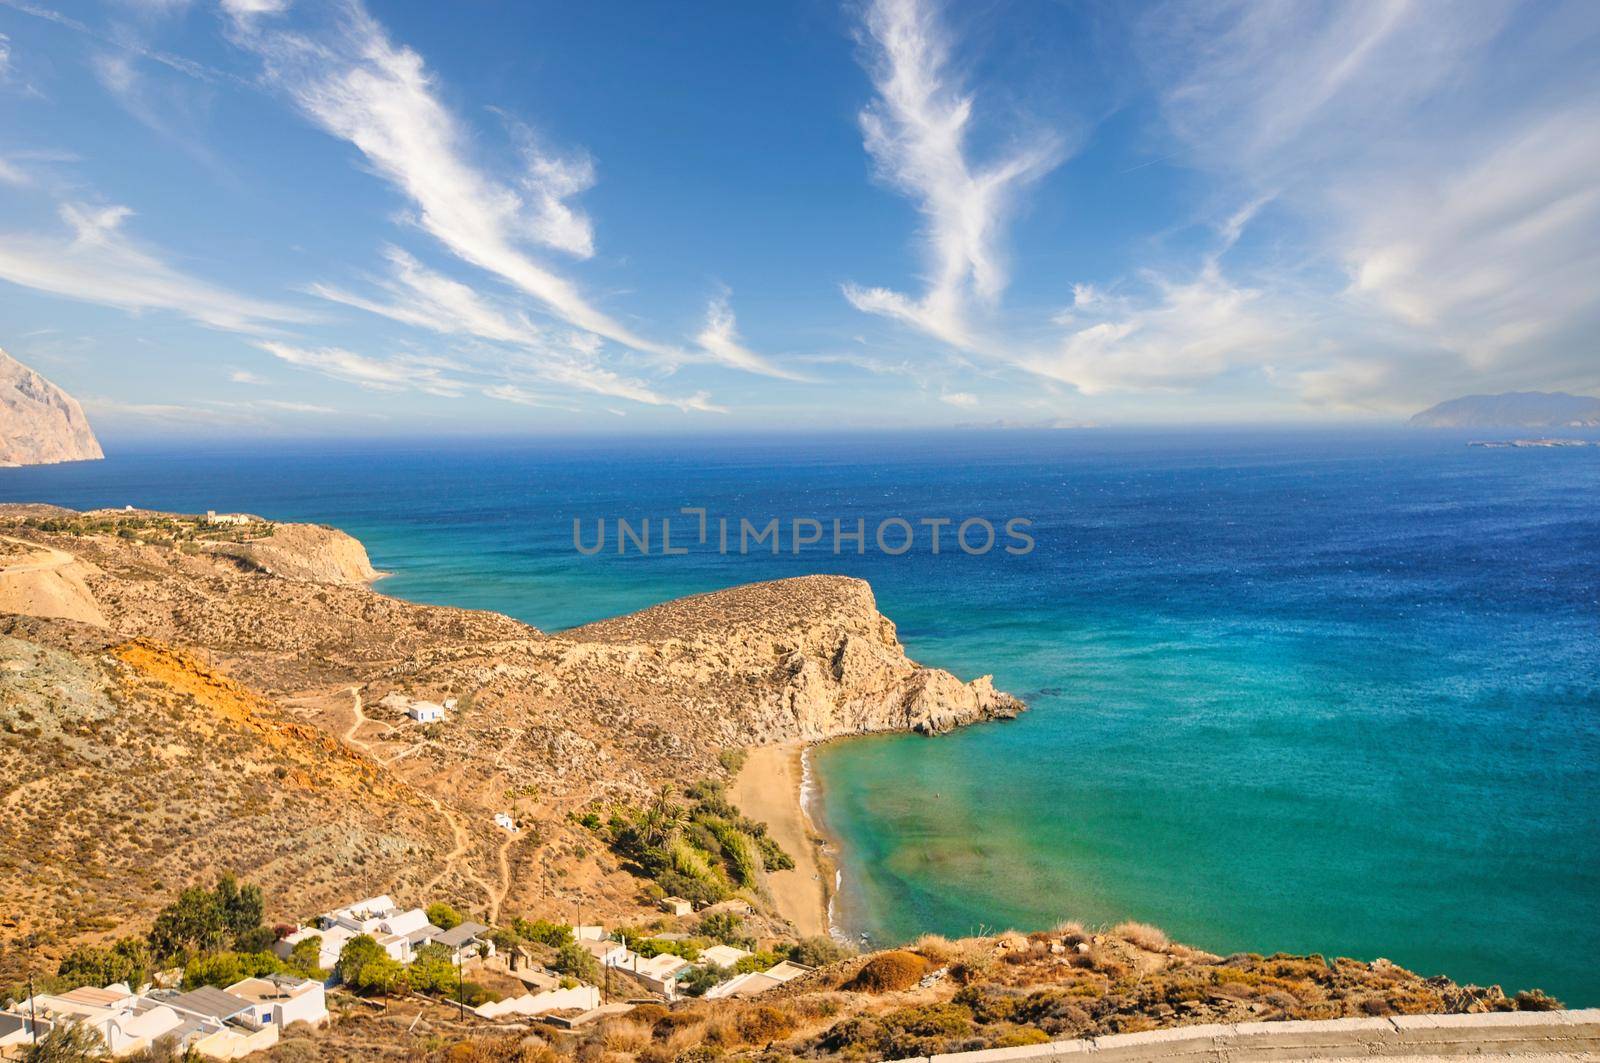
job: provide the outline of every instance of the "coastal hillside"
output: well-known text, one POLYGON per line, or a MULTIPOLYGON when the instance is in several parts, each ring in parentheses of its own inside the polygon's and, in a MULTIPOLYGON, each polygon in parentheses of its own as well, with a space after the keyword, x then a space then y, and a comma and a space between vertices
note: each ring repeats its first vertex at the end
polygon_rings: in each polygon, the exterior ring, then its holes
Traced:
POLYGON ((454 842, 450 824, 426 797, 351 748, 277 710, 268 700, 212 670, 201 657, 152 640, 109 638, 103 630, 54 622, 53 631, 15 616, 0 620, 0 800, 8 824, 0 858, 0 938, 15 942, 35 935, 46 947, 125 928, 164 893, 208 874, 247 869, 261 880, 296 883, 295 901, 312 905, 336 900, 352 878, 375 878, 418 889, 444 864, 454 842))
POLYGON ((1442 402, 1413 416, 1408 423, 1413 427, 1436 428, 1585 428, 1600 427, 1600 398, 1562 393, 1527 392, 1468 396, 1442 402))
POLYGON ((78 402, 64 391, 0 349, 0 466, 16 466, 99 459, 105 456, 78 402))
MULTIPOLYGON (((247 517, 0 507, 0 532, 17 564, 0 557, 0 617, 10 685, 0 721, 16 769, 0 775, 0 803, 29 809, 28 830, 0 841, 0 936, 37 928, 57 949, 84 935, 114 935, 148 917, 161 891, 229 871, 253 876, 294 915, 328 902, 332 881, 367 894, 413 895, 421 886, 491 920, 505 911, 624 917, 654 910, 651 875, 590 824, 595 814, 630 816, 665 792, 728 784, 748 747, 883 730, 943 731, 960 724, 1013 715, 1022 706, 983 678, 969 683, 910 661, 862 581, 816 576, 721 591, 554 637, 499 614, 402 603, 363 586, 372 569, 358 543, 338 532, 247 517), (28 595, 4 592, 34 578, 41 558, 73 573, 78 615, 34 607, 28 595), (49 847, 35 844, 50 820, 72 808, 75 827, 49 847)), ((716 875, 701 887, 748 902, 754 927, 781 934, 787 925, 761 878, 716 875)))

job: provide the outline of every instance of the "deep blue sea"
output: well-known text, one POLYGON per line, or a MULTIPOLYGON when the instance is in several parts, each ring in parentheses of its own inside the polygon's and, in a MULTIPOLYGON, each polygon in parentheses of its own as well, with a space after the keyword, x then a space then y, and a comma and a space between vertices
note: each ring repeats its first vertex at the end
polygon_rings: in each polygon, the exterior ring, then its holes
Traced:
POLYGON ((1213 951, 1311 951, 1392 961, 1465 981, 1542 987, 1579 1006, 1600 1001, 1600 450, 1485 450, 1450 432, 1211 431, 1155 433, 1103 431, 603 442, 277 443, 121 451, 102 463, 0 470, 0 500, 248 511, 339 526, 362 538, 387 578, 378 589, 411 600, 501 610, 550 631, 731 583, 814 571, 865 576, 915 657, 966 676, 987 673, 1032 705, 1024 718, 935 739, 887 737, 832 744, 815 753, 824 819, 844 850, 843 924, 883 942, 917 934, 1139 918, 1213 951), (1031 519, 1032 553, 966 555, 947 538, 934 556, 920 519, 1031 519), (799 554, 738 553, 737 520, 818 518, 824 541, 799 554), (655 556, 574 551, 572 522, 652 517, 655 556), (919 545, 897 557, 872 549, 870 528, 895 515, 918 527, 919 545), (834 518, 868 521, 868 554, 831 553, 834 518), (710 511, 710 544, 696 543, 684 506, 710 511), (659 519, 666 515, 685 554, 659 557, 659 519), (717 515, 734 518, 732 553, 715 550, 717 515))

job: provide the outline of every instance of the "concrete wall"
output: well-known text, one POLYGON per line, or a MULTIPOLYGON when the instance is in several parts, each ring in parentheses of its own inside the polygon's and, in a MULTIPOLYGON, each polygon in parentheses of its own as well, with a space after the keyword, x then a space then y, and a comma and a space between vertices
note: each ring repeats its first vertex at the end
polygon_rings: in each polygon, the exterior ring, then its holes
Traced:
POLYGON ((1557 1055, 1600 1052, 1600 1008, 1575 1011, 1407 1016, 1309 1021, 1202 1025, 1002 1049, 924 1057, 915 1063, 1027 1063, 1090 1057, 1100 1063, 1169 1059, 1181 1063, 1244 1063, 1251 1061, 1334 1059, 1354 1057, 1557 1055))

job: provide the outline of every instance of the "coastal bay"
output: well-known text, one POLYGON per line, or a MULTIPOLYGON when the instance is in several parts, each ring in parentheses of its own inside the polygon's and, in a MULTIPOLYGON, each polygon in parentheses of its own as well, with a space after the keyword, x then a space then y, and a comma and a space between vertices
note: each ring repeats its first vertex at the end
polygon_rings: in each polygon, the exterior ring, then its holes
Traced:
POLYGON ((1586 958, 1600 949, 1600 729, 1594 556, 1600 556, 1600 472, 1589 449, 1483 451, 1463 434, 1262 432, 990 433, 695 445, 470 443, 118 453, 104 462, 6 470, 5 497, 85 508, 136 501, 181 511, 236 510, 337 525, 368 545, 384 593, 419 602, 496 610, 551 632, 750 580, 832 571, 867 579, 912 657, 968 678, 988 673, 1031 707, 1020 718, 933 737, 854 738, 813 750, 825 822, 845 872, 835 914, 848 932, 884 945, 922 932, 1140 919, 1214 951, 1286 949, 1376 958, 1484 984, 1540 985, 1574 1005, 1600 1004, 1600 978, 1586 958), (571 519, 675 513, 687 502, 732 516, 981 514, 1032 517, 1040 547, 1025 558, 833 553, 578 557, 571 547, 571 519))

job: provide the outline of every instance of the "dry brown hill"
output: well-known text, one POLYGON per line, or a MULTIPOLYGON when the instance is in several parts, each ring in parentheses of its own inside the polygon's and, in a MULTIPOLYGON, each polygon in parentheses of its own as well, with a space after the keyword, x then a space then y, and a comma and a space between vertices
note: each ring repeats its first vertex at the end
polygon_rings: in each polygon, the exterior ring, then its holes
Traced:
MULTIPOLYGON (((295 916, 337 899, 388 891, 411 902, 447 898, 484 917, 512 911, 566 918, 639 915, 647 901, 639 881, 570 814, 602 802, 643 803, 661 786, 726 775, 722 752, 768 742, 882 730, 936 730, 1015 713, 1021 706, 983 679, 969 683, 909 661, 864 582, 815 576, 717 592, 553 637, 498 614, 407 604, 350 582, 367 565, 358 543, 328 530, 261 522, 222 530, 194 518, 136 511, 84 514, 0 507, 0 534, 15 542, 18 557, 68 558, 98 619, 0 614, 8 661, 0 719, 8 770, 0 775, 0 798, 26 828, 0 842, 0 938, 36 926, 62 941, 80 932, 137 927, 171 891, 225 869, 248 875, 295 916), (444 722, 420 726, 384 700, 387 694, 454 702, 444 722), (495 812, 513 812, 522 828, 510 835, 492 824, 495 812)), ((11 579, 0 556, 0 595, 11 579)))

